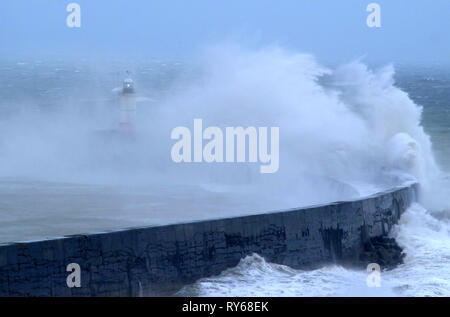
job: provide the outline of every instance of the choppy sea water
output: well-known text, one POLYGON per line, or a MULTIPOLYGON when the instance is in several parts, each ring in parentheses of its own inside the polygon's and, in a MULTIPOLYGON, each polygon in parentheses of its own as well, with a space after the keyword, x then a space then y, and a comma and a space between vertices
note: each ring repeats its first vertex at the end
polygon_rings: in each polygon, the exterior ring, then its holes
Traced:
MULTIPOLYGON (((406 254, 405 263, 394 270, 381 273, 381 288, 369 288, 366 284, 367 272, 352 270, 332 265, 313 271, 302 271, 266 262, 257 255, 247 257, 236 267, 223 272, 220 276, 204 279, 183 288, 177 295, 214 296, 411 296, 450 296, 450 267, 447 263, 450 259, 449 214, 444 210, 427 210, 418 204, 413 206, 403 215, 400 223, 392 234, 404 249, 406 254)), ((101 118, 102 111, 96 111, 112 105, 111 89, 121 84, 124 68, 130 66, 119 63, 105 66, 89 65, 83 62, 75 63, 36 61, 9 61, 0 64, 0 113, 2 119, 7 119, 13 113, 21 112, 30 113, 50 112, 62 104, 70 106, 77 115, 81 112, 89 116, 99 116, 95 122, 103 126, 108 126, 114 118, 101 118)), ((396 74, 396 85, 409 94, 410 98, 423 107, 422 125, 431 139, 436 159, 443 171, 450 171, 450 71, 436 67, 408 67, 398 68, 396 74)), ((189 79, 189 71, 182 64, 153 61, 148 63, 132 65, 135 80, 140 86, 144 101, 149 107, 173 92, 179 83, 189 79)), ((2 135, 0 143, 10 144, 7 139, 12 137, 26 144, 27 140, 20 139, 20 135, 2 135)), ((52 147, 45 151, 46 139, 33 144, 45 150, 32 152, 48 153, 52 147)), ((44 155, 32 157, 39 163, 51 156, 44 155)), ((47 122, 54 126, 70 124, 70 122, 47 122)), ((35 166, 26 165, 30 171, 35 172, 35 166)), ((58 166, 62 171, 73 166, 58 166)), ((65 153, 70 157, 79 153, 65 153)), ((57 170, 52 176, 61 176, 57 170)), ((24 125, 24 130, 31 127, 24 125)))
MULTIPOLYGON (((345 296, 450 296, 450 210, 427 210, 419 204, 414 204, 402 216, 400 222, 391 234, 403 249, 406 255, 403 264, 392 270, 382 272, 380 276, 380 287, 369 287, 367 283, 370 273, 363 270, 354 270, 335 265, 331 265, 312 271, 295 270, 286 266, 266 262, 263 258, 255 254, 244 259, 235 267, 222 272, 219 276, 202 279, 181 289, 176 295, 183 296, 345 296)), ((447 174, 450 170, 450 70, 437 67, 404 67, 397 70, 396 77, 396 85, 406 92, 418 104, 423 106, 422 124, 433 143, 433 150, 442 170, 447 174)))

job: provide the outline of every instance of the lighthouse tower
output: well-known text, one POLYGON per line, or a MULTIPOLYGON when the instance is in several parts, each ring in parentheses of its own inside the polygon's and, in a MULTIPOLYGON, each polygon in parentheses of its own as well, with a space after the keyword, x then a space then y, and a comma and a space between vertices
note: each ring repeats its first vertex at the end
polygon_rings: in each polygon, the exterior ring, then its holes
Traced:
POLYGON ((135 131, 136 107, 136 99, 133 80, 130 78, 126 78, 123 83, 123 87, 120 96, 120 113, 119 130, 126 131, 135 131))

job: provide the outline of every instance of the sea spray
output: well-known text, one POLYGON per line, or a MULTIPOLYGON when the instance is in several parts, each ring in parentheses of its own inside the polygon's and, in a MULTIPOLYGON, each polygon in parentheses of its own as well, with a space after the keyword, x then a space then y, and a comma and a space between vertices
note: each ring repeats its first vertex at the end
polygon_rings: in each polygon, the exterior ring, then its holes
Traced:
MULTIPOLYGON (((90 86, 83 84, 83 95, 71 95, 67 90, 57 106, 48 109, 40 91, 27 101, 20 91, 2 103, 0 122, 0 177, 42 179, 61 182, 137 185, 152 182, 164 186, 200 184, 202 189, 245 196, 251 207, 258 201, 267 209, 354 198, 409 181, 420 181, 422 205, 414 205, 402 216, 399 226, 391 233, 406 252, 405 263, 393 270, 382 273, 382 288, 369 290, 365 283, 367 275, 365 271, 353 271, 337 266, 329 266, 313 271, 296 271, 288 267, 274 265, 255 255, 242 260, 238 267, 225 272, 221 276, 200 281, 180 293, 202 295, 309 295, 327 296, 332 295, 450 295, 448 262, 449 256, 449 177, 442 174, 434 161, 432 145, 421 125, 422 108, 394 84, 394 66, 371 70, 361 62, 355 62, 336 68, 324 68, 312 56, 273 48, 250 51, 232 45, 210 48, 199 61, 200 71, 174 89, 170 88, 157 103, 138 106, 138 128, 133 139, 118 137, 102 138, 101 133, 114 127, 114 105, 81 101, 87 96, 110 99, 90 86), (170 131, 177 126, 190 124, 195 117, 202 118, 210 126, 280 126, 280 169, 277 175, 262 176, 250 166, 223 166, 219 168, 206 164, 178 167, 170 159, 170 131)), ((112 70, 107 69, 85 75, 100 78, 112 70)), ((78 87, 81 83, 73 80, 72 86, 78 87)), ((106 80, 104 90, 111 91, 106 80)))
MULTIPOLYGON (((53 111, 41 111, 37 113, 21 111, 6 120, 0 120, 0 176, 18 176, 56 181, 129 185, 135 186, 149 183, 199 185, 205 188, 223 186, 224 190, 247 192, 249 202, 266 202, 268 208, 283 208, 355 198, 417 179, 427 192, 439 174, 432 155, 431 143, 420 124, 422 110, 404 92, 395 86, 392 65, 373 71, 358 61, 334 69, 323 67, 310 55, 293 52, 274 47, 257 50, 248 50, 232 45, 221 45, 207 49, 199 59, 197 73, 155 104, 138 106, 137 128, 132 140, 120 136, 116 133, 98 133, 110 130, 114 111, 107 107, 96 107, 95 102, 78 104, 76 96, 67 97, 68 103, 61 102, 53 111), (279 170, 273 175, 260 175, 257 166, 249 164, 233 164, 213 165, 206 163, 178 165, 171 160, 171 131, 177 126, 187 126, 200 117, 206 125, 224 129, 229 126, 277 126, 280 130, 279 170)), ((34 100, 30 100, 29 109, 33 107, 34 100)), ((86 95, 96 95, 91 90, 86 95)))

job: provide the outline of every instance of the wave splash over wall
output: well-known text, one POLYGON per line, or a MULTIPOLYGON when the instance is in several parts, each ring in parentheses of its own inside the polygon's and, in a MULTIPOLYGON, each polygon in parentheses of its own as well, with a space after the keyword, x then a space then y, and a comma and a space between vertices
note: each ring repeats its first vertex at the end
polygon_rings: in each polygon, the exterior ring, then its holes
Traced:
POLYGON ((257 255, 247 257, 235 268, 226 271, 218 277, 201 280, 181 290, 180 294, 211 295, 324 295, 448 295, 450 274, 446 266, 450 242, 448 213, 450 192, 449 178, 441 173, 434 160, 431 141, 421 125, 421 109, 394 83, 394 67, 390 65, 373 71, 358 60, 336 68, 323 67, 312 56, 288 51, 275 47, 253 51, 226 44, 208 49, 198 60, 196 75, 174 87, 156 103, 139 105, 136 132, 132 139, 99 136, 98 131, 114 126, 114 112, 93 102, 88 108, 82 108, 71 95, 54 110, 39 109, 32 100, 8 104, 12 114, 0 119, 0 177, 36 179, 58 182, 135 186, 146 184, 196 186, 215 192, 227 193, 241 204, 277 209, 356 198, 405 183, 418 181, 421 186, 421 205, 414 205, 404 214, 398 227, 391 233, 406 252, 405 264, 382 275, 385 285, 380 289, 368 289, 365 284, 366 272, 348 270, 336 265, 308 272, 268 263, 257 255), (280 127, 280 167, 277 173, 268 176, 258 173, 259 165, 243 164, 176 164, 170 160, 170 131, 177 126, 192 126, 194 118, 202 118, 205 126, 280 127))
MULTIPOLYGON (((110 137, 106 140, 96 134, 99 129, 109 128, 114 120, 113 113, 108 109, 91 104, 89 109, 83 109, 75 102, 61 103, 57 110, 32 112, 23 106, 7 120, 0 120, 0 175, 12 177, 18 176, 55 181, 128 185, 155 183, 202 186, 208 190, 233 194, 245 193, 249 202, 260 202, 268 208, 283 208, 356 198, 407 182, 418 180, 426 192, 440 175, 433 157, 431 143, 420 124, 422 109, 394 84, 392 65, 372 71, 361 62, 357 61, 335 68, 322 67, 311 55, 295 53, 275 47, 252 51, 232 45, 220 45, 207 49, 197 62, 195 75, 175 87, 154 105, 138 105, 137 131, 133 140, 110 137), (198 164, 176 164, 170 158, 170 151, 174 141, 169 138, 172 129, 179 126, 192 127, 194 118, 202 118, 204 126, 233 127, 280 127, 280 167, 277 173, 262 175, 258 172, 259 164, 208 163, 198 164)), ((436 203, 432 198, 428 203, 436 203)))
MULTIPOLYGON (((360 62, 355 62, 333 69, 321 69, 310 57, 302 55, 289 55, 291 62, 297 61, 309 70, 301 80, 310 84, 304 86, 304 90, 280 83, 284 87, 289 87, 288 100, 302 100, 286 106, 297 116, 286 116, 294 128, 289 141, 290 159, 300 158, 297 167, 307 161, 306 169, 315 173, 324 173, 361 189, 358 185, 379 184, 393 177, 400 181, 415 179, 421 184, 420 204, 413 204, 403 216, 399 224, 390 234, 404 250, 406 257, 403 264, 392 270, 382 272, 382 287, 369 289, 366 284, 368 272, 348 269, 333 265, 312 271, 300 271, 285 266, 269 263, 256 254, 243 259, 237 267, 224 271, 220 276, 203 279, 182 289, 177 295, 218 296, 448 296, 450 292, 450 271, 447 264, 449 254, 450 236, 449 210, 450 206, 450 187, 449 176, 442 173, 434 158, 431 141, 421 125, 422 108, 411 100, 406 93, 395 86, 393 65, 373 71, 360 62), (296 125, 291 122, 298 120, 296 125), (384 180, 377 179, 377 175, 384 180)), ((265 52, 258 55, 274 54, 279 56, 285 53, 276 50, 269 53, 265 52)))

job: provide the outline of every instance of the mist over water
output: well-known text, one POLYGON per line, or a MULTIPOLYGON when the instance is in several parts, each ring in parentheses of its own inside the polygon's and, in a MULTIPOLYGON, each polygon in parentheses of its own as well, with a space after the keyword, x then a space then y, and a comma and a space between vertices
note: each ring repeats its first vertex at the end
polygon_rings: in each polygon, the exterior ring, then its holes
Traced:
MULTIPOLYGON (((388 295, 450 295, 449 244, 450 179, 437 164, 433 153, 435 147, 421 125, 423 108, 411 99, 409 94, 397 87, 393 65, 371 69, 359 60, 336 67, 324 67, 312 56, 274 47, 258 50, 248 50, 232 45, 220 45, 206 50, 193 65, 187 65, 155 62, 150 65, 133 65, 131 69, 138 93, 136 132, 132 134, 112 133, 117 127, 118 117, 117 96, 110 90, 121 85, 122 76, 117 73, 130 65, 121 64, 112 70, 105 66, 88 67, 84 64, 54 67, 47 63, 4 65, 0 72, 8 74, 0 106, 0 180, 20 182, 45 181, 53 184, 72 183, 125 188, 142 192, 151 184, 154 195, 167 195, 168 199, 184 195, 195 202, 194 207, 211 197, 209 203, 219 205, 223 200, 214 195, 223 195, 247 212, 264 211, 358 198, 385 189, 416 181, 421 185, 420 205, 414 205, 404 214, 393 235, 406 252, 406 263, 391 271, 382 273, 383 283, 382 289, 368 289, 365 284, 366 272, 349 270, 336 266, 306 272, 268 263, 257 255, 246 258, 235 268, 228 270, 218 277, 202 280, 181 290, 179 294, 240 296, 259 295, 388 295), (280 127, 280 167, 276 174, 259 174, 259 164, 204 163, 176 164, 171 160, 170 151, 175 141, 170 139, 172 129, 179 126, 193 127, 194 118, 202 118, 204 127, 280 127), (204 190, 208 195, 191 195, 204 190), (166 190, 177 187, 177 191, 166 190)), ((146 218, 145 214, 132 214, 136 221, 146 218)), ((221 216, 227 214, 225 209, 207 216, 221 216)))
MULTIPOLYGON (((73 82, 73 86, 82 86, 83 90, 71 89, 77 94, 61 97, 52 108, 46 109, 34 104, 35 100, 11 99, 2 106, 10 110, 6 120, 1 120, 0 175, 58 181, 133 186, 154 183, 198 185, 221 191, 244 191, 249 193, 249 201, 267 200, 269 207, 280 208, 351 199, 417 179, 424 185, 439 173, 431 153, 431 142, 420 125, 421 108, 413 103, 406 94, 394 85, 392 65, 372 71, 359 61, 333 69, 324 68, 312 56, 288 51, 275 47, 253 51, 230 45, 222 45, 207 49, 197 62, 195 71, 186 79, 171 86, 155 100, 151 96, 138 104, 137 131, 132 137, 105 133, 117 126, 117 108, 114 104, 114 94, 104 87, 100 89, 90 88, 85 82, 93 79, 87 76, 106 76, 102 74, 89 73, 73 82), (280 167, 276 174, 259 174, 259 164, 214 163, 176 164, 170 159, 170 150, 175 141, 170 139, 172 128, 186 126, 192 130, 194 118, 202 118, 204 127, 280 127, 280 167)), ((59 81, 54 80, 46 90, 59 89, 59 81)), ((154 87, 139 86, 142 95, 154 87)))

